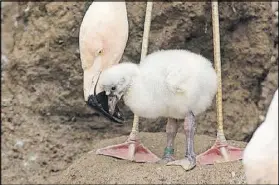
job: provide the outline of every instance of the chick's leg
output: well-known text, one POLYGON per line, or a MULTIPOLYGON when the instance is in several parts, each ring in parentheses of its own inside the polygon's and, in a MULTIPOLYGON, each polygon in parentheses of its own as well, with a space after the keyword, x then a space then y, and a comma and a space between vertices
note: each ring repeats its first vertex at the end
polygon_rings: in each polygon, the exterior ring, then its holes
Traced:
POLYGON ((187 114, 184 123, 184 130, 186 138, 186 142, 185 146, 186 150, 185 158, 181 160, 177 160, 172 162, 170 162, 166 165, 174 165, 181 166, 187 171, 193 169, 196 165, 196 156, 194 150, 194 141, 195 127, 196 129, 195 122, 195 117, 193 113, 191 112, 187 114))
POLYGON ((178 129, 178 125, 179 127, 177 120, 172 118, 168 118, 168 121, 166 126, 167 144, 164 150, 164 153, 162 159, 157 163, 166 163, 172 161, 174 161, 174 142, 178 129))

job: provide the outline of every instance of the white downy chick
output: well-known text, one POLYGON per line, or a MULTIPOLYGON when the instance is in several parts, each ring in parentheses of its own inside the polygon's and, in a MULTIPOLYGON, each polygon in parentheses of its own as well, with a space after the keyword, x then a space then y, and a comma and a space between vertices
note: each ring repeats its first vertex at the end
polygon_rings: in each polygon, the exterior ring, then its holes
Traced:
POLYGON ((200 55, 191 52, 186 50, 162 50, 148 55, 139 65, 130 63, 121 63, 103 71, 100 77, 100 87, 105 90, 110 99, 109 103, 111 108, 110 112, 114 112, 114 107, 118 100, 123 96, 125 104, 138 116, 148 118, 152 118, 165 117, 179 119, 184 119, 187 112, 191 111, 196 115, 206 110, 211 104, 217 90, 217 78, 216 73, 210 61, 200 55))

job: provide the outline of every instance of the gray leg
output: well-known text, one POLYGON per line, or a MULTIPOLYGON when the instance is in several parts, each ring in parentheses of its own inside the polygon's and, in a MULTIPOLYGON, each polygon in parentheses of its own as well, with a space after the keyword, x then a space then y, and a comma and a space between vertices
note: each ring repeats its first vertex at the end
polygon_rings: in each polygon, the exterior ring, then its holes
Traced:
POLYGON ((170 162, 166 165, 177 165, 181 166, 186 170, 190 170, 195 167, 196 163, 196 156, 194 152, 194 141, 195 127, 196 129, 195 122, 195 117, 193 113, 191 112, 186 115, 184 123, 184 129, 186 138, 186 142, 185 146, 186 150, 185 158, 181 160, 177 160, 172 162, 170 162))
POLYGON ((172 161, 174 161, 174 156, 173 158, 174 150, 174 142, 178 129, 179 125, 176 119, 170 118, 168 118, 168 121, 166 127, 167 140, 167 144, 164 150, 164 154, 162 158, 163 159, 158 162, 161 163, 166 163, 172 161))
POLYGON ((196 156, 194 150, 194 136, 196 127, 195 122, 195 117, 193 113, 192 112, 188 114, 187 115, 184 122, 184 129, 187 142, 186 147, 186 153, 185 157, 191 162, 194 164, 196 164, 196 156))

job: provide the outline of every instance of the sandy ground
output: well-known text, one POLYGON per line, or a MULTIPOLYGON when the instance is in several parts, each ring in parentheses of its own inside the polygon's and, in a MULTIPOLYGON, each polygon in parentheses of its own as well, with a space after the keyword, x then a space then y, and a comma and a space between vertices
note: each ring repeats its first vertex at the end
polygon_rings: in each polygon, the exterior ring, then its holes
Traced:
MULTIPOLYGON (((182 168, 178 166, 167 166, 159 164, 135 163, 110 157, 95 154, 96 149, 114 144, 120 144, 127 138, 123 136, 111 139, 103 140, 95 145, 93 150, 74 162, 73 164, 60 175, 52 180, 53 183, 72 184, 163 184, 241 184, 245 183, 245 178, 243 168, 241 161, 231 162, 205 166, 197 166, 192 170, 187 172, 182 168)), ((166 138, 165 133, 140 133, 141 139, 143 144, 158 156, 161 156, 164 147, 166 138)), ((195 147, 198 154, 208 149, 214 143, 215 138, 198 134, 195 138, 195 147)), ((179 159, 184 157, 184 134, 179 133, 176 139, 176 158, 179 159)), ((229 143, 235 146, 245 147, 246 143, 230 141, 229 143)))

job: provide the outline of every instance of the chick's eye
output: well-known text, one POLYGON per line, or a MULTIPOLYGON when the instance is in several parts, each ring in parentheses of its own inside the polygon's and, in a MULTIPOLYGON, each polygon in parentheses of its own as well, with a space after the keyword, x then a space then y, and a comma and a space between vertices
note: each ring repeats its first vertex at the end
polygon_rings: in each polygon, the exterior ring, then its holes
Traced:
POLYGON ((99 50, 99 52, 97 53, 102 54, 103 52, 103 50, 99 50))
POLYGON ((116 90, 116 87, 114 86, 112 87, 111 88, 112 91, 116 90))

